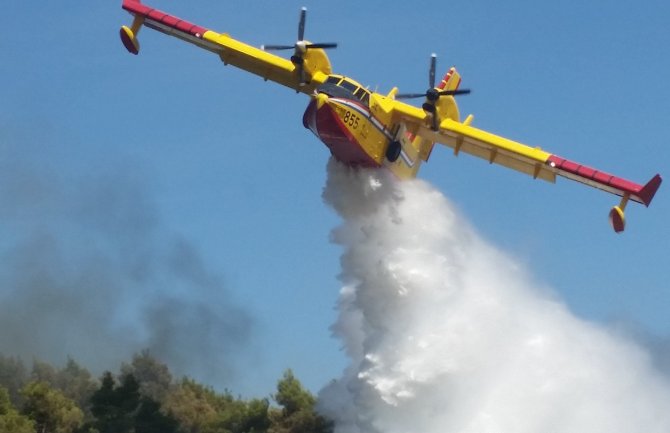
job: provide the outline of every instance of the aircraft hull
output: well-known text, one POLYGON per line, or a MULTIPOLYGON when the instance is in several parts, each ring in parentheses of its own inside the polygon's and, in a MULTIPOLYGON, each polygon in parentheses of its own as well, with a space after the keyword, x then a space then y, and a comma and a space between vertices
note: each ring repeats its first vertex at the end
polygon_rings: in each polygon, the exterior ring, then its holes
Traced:
POLYGON ((339 161, 350 166, 367 167, 372 167, 376 168, 382 166, 374 157, 368 153, 363 145, 355 136, 348 125, 344 123, 341 117, 337 105, 327 102, 319 104, 319 100, 315 99, 310 102, 303 116, 303 124, 306 128, 311 130, 330 150, 332 155, 339 161))

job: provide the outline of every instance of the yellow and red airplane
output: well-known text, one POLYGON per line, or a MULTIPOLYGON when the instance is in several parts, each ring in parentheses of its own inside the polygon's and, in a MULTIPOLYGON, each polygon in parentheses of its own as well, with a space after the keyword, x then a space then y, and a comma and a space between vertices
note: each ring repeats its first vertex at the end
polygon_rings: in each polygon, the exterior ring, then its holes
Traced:
POLYGON ((297 41, 290 45, 268 45, 257 48, 241 42, 224 33, 218 33, 145 5, 138 0, 123 0, 122 7, 135 17, 131 26, 122 26, 120 33, 123 44, 130 53, 138 55, 140 47, 137 36, 143 25, 171 36, 179 38, 218 55, 225 65, 229 64, 308 95, 311 99, 303 117, 303 124, 325 144, 336 159, 351 166, 372 167, 385 167, 400 178, 415 178, 422 161, 428 160, 436 142, 451 147, 455 155, 464 152, 549 182, 555 182, 557 175, 621 196, 621 201, 610 210, 610 223, 617 233, 625 229, 624 209, 630 200, 649 206, 662 181, 658 173, 644 186, 549 153, 537 147, 531 147, 473 127, 471 114, 462 123, 454 96, 470 92, 466 89, 458 89, 462 78, 453 66, 439 83, 435 83, 435 54, 431 58, 428 91, 416 94, 399 94, 395 87, 386 95, 372 91, 347 76, 333 73, 325 49, 337 47, 335 43, 314 43, 304 40, 306 9, 301 9, 297 41), (424 98, 423 107, 416 107, 399 100, 412 98, 424 98), (289 60, 267 51, 293 50, 289 60))

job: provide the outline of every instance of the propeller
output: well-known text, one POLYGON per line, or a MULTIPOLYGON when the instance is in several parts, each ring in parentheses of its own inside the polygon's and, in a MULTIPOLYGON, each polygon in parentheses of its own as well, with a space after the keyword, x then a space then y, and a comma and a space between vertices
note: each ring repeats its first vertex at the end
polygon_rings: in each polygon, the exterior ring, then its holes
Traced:
POLYGON ((429 113, 433 114, 433 129, 437 130, 438 121, 437 116, 434 115, 436 111, 436 104, 440 97, 447 95, 452 96, 472 93, 470 89, 445 90, 441 90, 435 87, 436 59, 437 55, 433 53, 431 56, 429 74, 429 86, 428 90, 422 93, 402 93, 396 95, 396 99, 406 99, 425 98, 426 100, 422 106, 423 110, 429 113))
POLYGON ((337 43, 313 43, 305 41, 304 38, 307 8, 302 7, 300 13, 298 32, 298 40, 292 45, 262 45, 260 49, 269 51, 288 50, 294 50, 294 54, 290 58, 291 62, 297 67, 300 78, 300 85, 304 85, 307 81, 307 79, 304 68, 304 56, 309 49, 329 49, 337 47, 337 43))

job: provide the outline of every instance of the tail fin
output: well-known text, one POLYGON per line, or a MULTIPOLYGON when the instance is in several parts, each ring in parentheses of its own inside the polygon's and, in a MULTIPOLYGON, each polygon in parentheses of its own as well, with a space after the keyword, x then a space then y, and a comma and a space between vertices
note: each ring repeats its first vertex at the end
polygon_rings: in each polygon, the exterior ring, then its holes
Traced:
MULTIPOLYGON (((457 90, 461 82, 461 77, 455 67, 451 67, 437 86, 438 89, 443 90, 457 90)), ((416 135, 413 140, 413 144, 415 148, 419 149, 419 155, 423 161, 428 161, 429 158, 435 143, 416 135)), ((442 101, 446 101, 451 100, 453 105, 452 112, 458 121, 458 111, 453 98, 443 98, 442 101)))
POLYGON ((451 67, 437 87, 443 90, 457 90, 461 82, 461 77, 455 67, 451 67))

